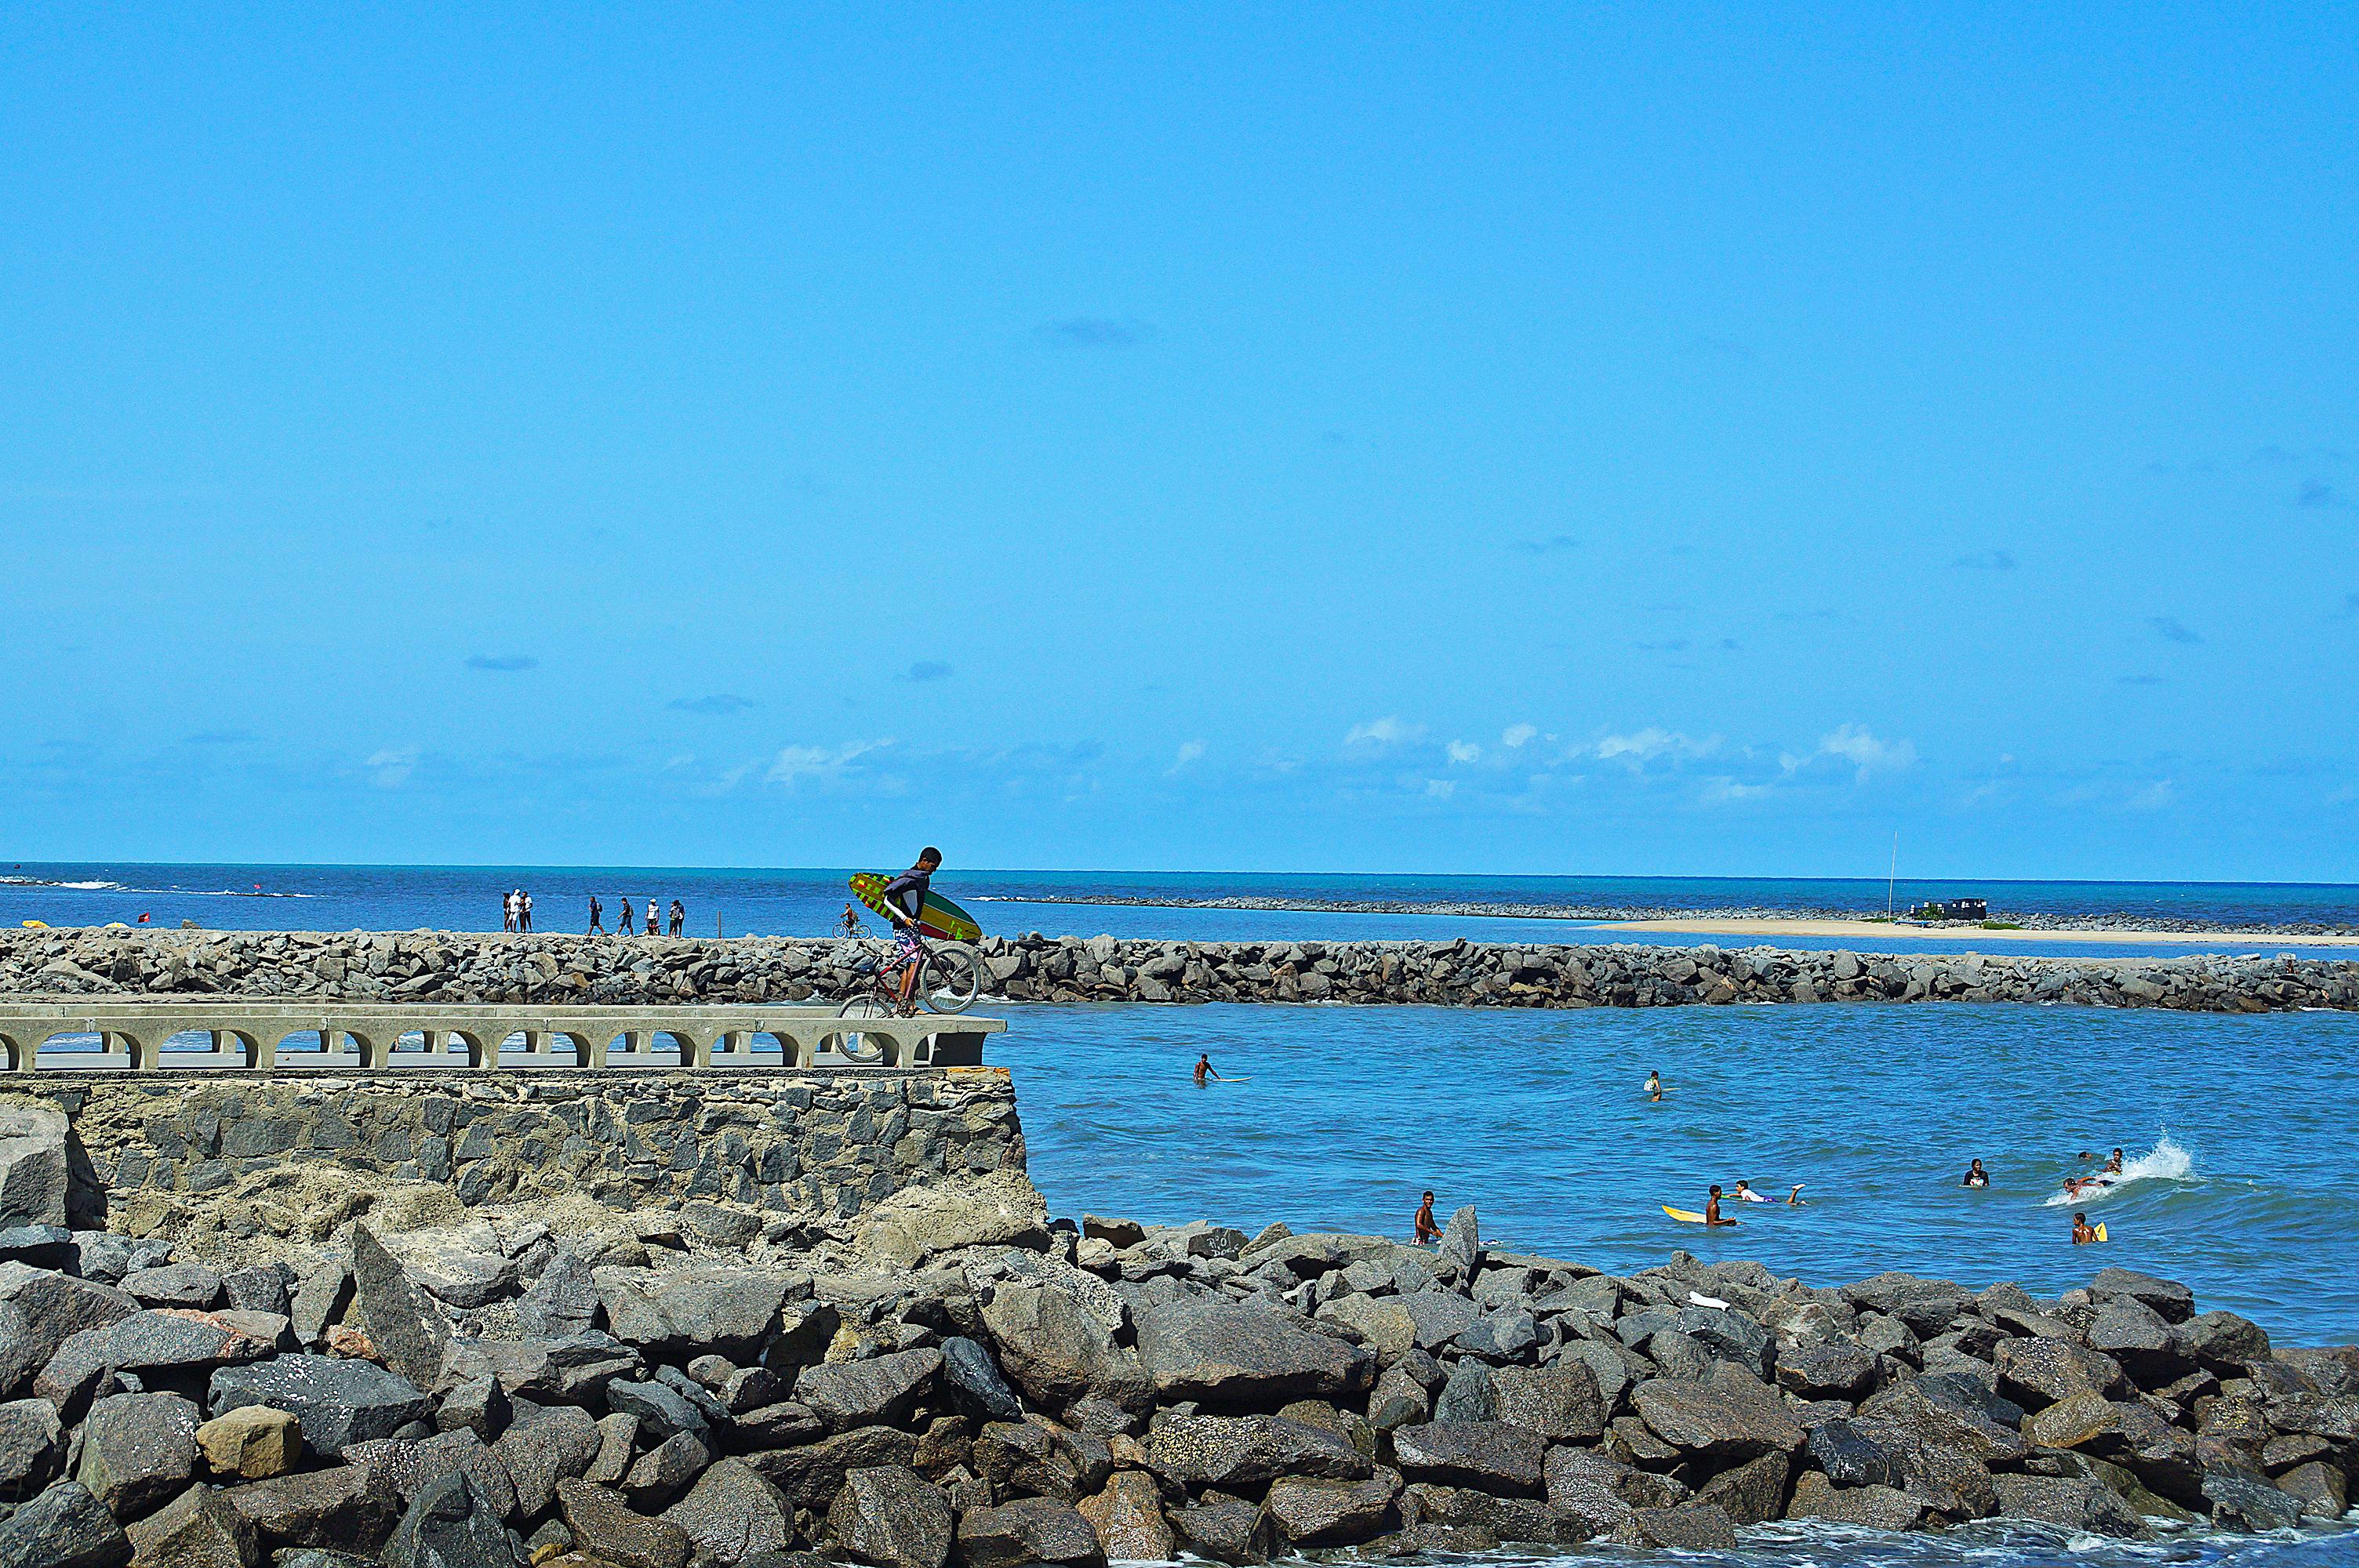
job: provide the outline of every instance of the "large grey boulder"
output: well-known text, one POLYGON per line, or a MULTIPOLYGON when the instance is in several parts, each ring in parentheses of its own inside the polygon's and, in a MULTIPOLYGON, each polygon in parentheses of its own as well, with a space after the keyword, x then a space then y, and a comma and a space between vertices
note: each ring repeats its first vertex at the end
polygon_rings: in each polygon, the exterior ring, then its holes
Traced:
POLYGON ((148 1517, 128 1526, 126 1532, 136 1562, 141 1564, 168 1565, 172 1568, 255 1568, 262 1557, 258 1536, 252 1524, 229 1505, 213 1487, 195 1485, 148 1517))
POLYGON ((1574 1359, 1539 1369, 1506 1366, 1491 1374, 1495 1419, 1536 1432, 1553 1443, 1594 1443, 1602 1437, 1608 1413, 1593 1373, 1585 1363, 1574 1359))
POLYGON ((387 1368, 419 1389, 432 1387, 439 1377, 451 1334, 450 1322, 439 1303, 409 1278, 400 1262, 365 1226, 354 1226, 353 1233, 353 1312, 387 1368))
POLYGON ((1192 1400, 1208 1408, 1229 1410, 1262 1406, 1306 1398, 1328 1399, 1364 1387, 1375 1370, 1364 1354, 1341 1341, 1300 1327, 1283 1314, 1257 1304, 1216 1300, 1177 1300, 1152 1308, 1139 1320, 1138 1357, 1152 1378, 1158 1397, 1167 1403, 1192 1400))
POLYGON ((214 1306, 224 1292, 222 1274, 197 1263, 182 1261, 134 1271, 124 1278, 119 1288, 144 1305, 160 1307, 180 1306, 202 1310, 214 1306))
POLYGON ((188 1485, 196 1469, 198 1410, 192 1401, 172 1393, 119 1394, 94 1401, 84 1422, 78 1480, 119 1519, 126 1521, 146 1516, 188 1485))
POLYGON ((1699 1552, 1727 1551, 1735 1548, 1734 1522, 1719 1507, 1697 1501, 1671 1508, 1635 1509, 1618 1525, 1610 1538, 1615 1544, 1633 1547, 1699 1552))
POLYGON ((453 1473, 425 1483, 416 1492, 382 1551, 384 1568, 527 1568, 527 1559, 520 1544, 504 1523, 502 1513, 468 1475, 453 1473))
POLYGON ((1755 1525, 1782 1518, 1786 1508, 1793 1463, 1790 1454, 1774 1451, 1743 1462, 1712 1476, 1696 1490, 1696 1502, 1720 1508, 1738 1526, 1755 1525))
POLYGON ((857 1426, 897 1423, 906 1418, 934 1384, 946 1361, 940 1350, 926 1347, 887 1354, 864 1360, 810 1367, 800 1372, 794 1389, 794 1398, 837 1432, 857 1426))
POLYGON ((1075 1568, 1103 1568, 1107 1559, 1089 1521, 1071 1505, 1042 1498, 1020 1498, 996 1507, 970 1509, 960 1519, 956 1537, 958 1551, 968 1568, 1018 1568, 1036 1563, 1071 1565, 1075 1568))
POLYGON ((209 1393, 209 1413, 215 1415, 246 1405, 264 1405, 297 1415, 308 1447, 325 1457, 339 1457, 349 1444, 391 1436, 406 1424, 425 1418, 428 1402, 414 1386, 393 1372, 369 1362, 312 1355, 289 1355, 253 1365, 223 1368, 213 1374, 209 1393))
POLYGON ((662 1517, 686 1532, 697 1554, 732 1568, 762 1552, 784 1552, 794 1543, 795 1523, 793 1506, 773 1484, 739 1459, 723 1459, 707 1468, 685 1495, 665 1510, 662 1517))
POLYGON ((1152 1395, 1147 1375, 1131 1348, 1116 1345, 1112 1330, 1069 1292, 1052 1286, 1004 1284, 997 1287, 982 1313, 1005 1373, 1031 1400, 1058 1407, 1093 1392, 1132 1409, 1152 1395))
POLYGON ((2037 1411, 2077 1393, 2093 1393, 2107 1398, 2124 1388, 2125 1379, 2119 1365, 2112 1357, 2061 1338, 2004 1339, 1992 1356, 1999 1390, 2029 1411, 2037 1411))
POLYGON ((19 1098, 0 1101, 0 1228, 31 1226, 67 1227, 72 1223, 69 1202, 71 1181, 69 1146, 71 1131, 68 1116, 50 1103, 19 1098))
POLYGON ((1398 1476, 1388 1471, 1357 1482, 1288 1476, 1273 1482, 1264 1500, 1265 1510, 1284 1541, 1299 1549, 1350 1545, 1368 1541, 1385 1532, 1399 1487, 1398 1476))
POLYGON ((1895 1488, 1904 1477, 1901 1465, 1885 1447, 1862 1432, 1850 1420, 1838 1418, 1809 1428, 1805 1451, 1809 1463, 1823 1473, 1833 1486, 1849 1488, 1880 1486, 1895 1488))
POLYGON ((1717 1362, 1700 1379, 1659 1379, 1637 1386, 1631 1397, 1634 1409, 1649 1431, 1672 1447, 1687 1453, 1727 1459, 1745 1459, 1773 1451, 1790 1452, 1803 1445, 1804 1434, 1776 1394, 1756 1378, 1731 1363, 1717 1362))
POLYGON ((599 1452, 600 1435, 595 1420, 585 1410, 571 1405, 544 1406, 521 1399, 513 1403, 510 1423, 492 1444, 492 1453, 507 1472, 516 1490, 517 1514, 527 1519, 545 1512, 553 1501, 559 1481, 582 1476, 599 1452))
POLYGON ((944 1568, 953 1541, 953 1519, 949 1500, 940 1488, 904 1465, 855 1468, 845 1473, 842 1487, 827 1515, 828 1534, 845 1553, 875 1568, 944 1568))
MULTIPOLYGON (((1416 1349, 1430 1352, 1442 1350, 1481 1333, 1482 1310, 1470 1300, 1439 1290, 1429 1290, 1393 1298, 1408 1315, 1414 1326, 1413 1345, 1416 1349)), ((1487 1342, 1487 1333, 1481 1336, 1487 1342)))
POLYGON ((2145 1540, 2154 1533, 2142 1516, 2109 1487, 2094 1478, 2004 1474, 1992 1476, 1998 1514, 2004 1517, 2035 1520, 2101 1536, 2145 1540))
POLYGON ((53 1477, 61 1456, 62 1425, 56 1407, 45 1400, 34 1399, 0 1403, 0 1498, 24 1498, 41 1490, 53 1477))
POLYGON ((625 1343, 677 1349, 688 1347, 734 1356, 756 1349, 777 1325, 788 1285, 783 1278, 750 1270, 700 1264, 667 1271, 603 1267, 592 1270, 592 1281, 613 1335, 625 1343))
POLYGON ((1973 1294, 1953 1281, 1921 1278, 1896 1271, 1840 1288, 1846 1303, 1897 1319, 1920 1339, 1940 1333, 1954 1317, 1973 1305, 1973 1294))
POLYGON ((527 1335, 555 1338, 588 1333, 594 1325, 601 1303, 591 1264, 568 1249, 557 1252, 516 1304, 517 1322, 527 1335))
POLYGON ((121 1568, 130 1561, 132 1545, 114 1515, 78 1481, 64 1481, 52 1486, 0 1520, 0 1568, 121 1568))
POLYGON ((2221 1471, 2207 1472, 2201 1481, 2201 1497, 2210 1507, 2214 1522, 2251 1532, 2297 1529, 2301 1521, 2301 1500, 2261 1480, 2221 1471))
POLYGON ((703 1441, 710 1435, 711 1422, 704 1410, 676 1389, 662 1381, 635 1382, 616 1379, 608 1385, 605 1398, 610 1411, 629 1413, 639 1421, 641 1428, 658 1441, 684 1433, 703 1441))
POLYGON ((2224 1377, 2254 1363, 2267 1363, 2272 1358, 2269 1336, 2256 1324, 2230 1312, 2212 1312, 2190 1318, 2180 1329, 2188 1352, 2209 1369, 2224 1377))
POLYGON ((1925 1500, 1887 1485, 1871 1484, 1855 1487, 1837 1487, 1823 1474, 1808 1470, 1798 1478, 1785 1516, 1790 1519, 1817 1519, 1890 1531, 1916 1530, 1925 1524, 1930 1512, 1925 1500))
POLYGON ((1021 1171, 1000 1171, 973 1180, 906 1188, 868 1210, 855 1224, 854 1245, 870 1260, 908 1269, 935 1255, 966 1247, 1038 1244, 1047 1240, 1046 1201, 1021 1171))
POLYGON ((1736 1310, 1690 1306, 1677 1311, 1671 1326, 1704 1346, 1711 1356, 1735 1363, 1760 1379, 1769 1378, 1776 1355, 1776 1346, 1766 1328, 1750 1315, 1736 1310))
POLYGON ((1461 1288, 1469 1288, 1476 1278, 1483 1258, 1478 1215, 1473 1206, 1463 1206, 1455 1211, 1446 1225, 1437 1251, 1440 1261, 1456 1267, 1461 1288))
POLYGON ((1209 1493, 1194 1506, 1178 1509, 1170 1516, 1171 1528, 1180 1542, 1200 1555, 1219 1562, 1238 1565, 1267 1562, 1277 1551, 1275 1525, 1257 1503, 1218 1491, 1209 1493))
POLYGON ((1281 1416, 1157 1416, 1143 1448, 1147 1467, 1172 1484, 1194 1490, 1208 1487, 1242 1491, 1259 1487, 1285 1475, 1350 1480, 1364 1479, 1372 1474, 1371 1461, 1339 1433, 1281 1416))
POLYGON ((1580 1521, 1587 1536, 1609 1534, 1633 1508, 1674 1506, 1689 1498, 1689 1487, 1673 1477, 1656 1475, 1622 1463, 1601 1452, 1560 1445, 1549 1450, 1543 1468, 1548 1502, 1560 1514, 1580 1521))
POLYGON ((2169 1324, 2187 1323, 2194 1314, 2194 1292, 2185 1285, 2125 1269, 2110 1267, 2100 1271, 2091 1281, 2090 1295, 2101 1306, 2119 1298, 2133 1301, 2160 1315, 2169 1324))
POLYGON ((464 1478, 490 1506, 495 1517, 505 1519, 519 1513, 514 1479, 497 1455, 473 1432, 462 1430, 425 1438, 384 1438, 349 1444, 344 1451, 345 1462, 367 1468, 376 1483, 397 1499, 412 1499, 452 1476, 464 1478))
POLYGON ((1854 1401, 1866 1396, 1875 1387, 1877 1372, 1877 1358, 1857 1344, 1847 1340, 1831 1340, 1778 1351, 1774 1375, 1777 1386, 1808 1400, 1834 1399, 1854 1401))
POLYGON ((831 1435, 816 1442, 789 1447, 761 1450, 745 1454, 746 1462, 777 1486, 799 1509, 827 1509, 853 1470, 884 1467, 908 1467, 917 1456, 919 1435, 890 1427, 867 1427, 831 1435))
POLYGON ((558 1498, 560 1513, 579 1550, 595 1562, 613 1564, 614 1568, 686 1568, 693 1543, 679 1525, 637 1514, 614 1491, 582 1480, 569 1479, 559 1483, 558 1498))
POLYGON ((12 1261, 0 1263, 0 1396, 16 1392, 46 1366, 67 1339, 84 1331, 114 1325, 141 1310, 136 1300, 110 1286, 12 1261))
POLYGON ((1405 1476, 1474 1487, 1487 1492, 1521 1496, 1536 1496, 1543 1489, 1546 1441, 1536 1432, 1500 1422, 1439 1422, 1400 1428, 1392 1434, 1396 1462, 1405 1476))
POLYGON ((398 1517, 394 1500, 364 1466, 341 1465, 325 1469, 286 1475, 226 1489, 222 1498, 253 1526, 266 1544, 339 1548, 357 1552, 369 1551, 383 1539, 398 1517))
POLYGON ((386 1246, 411 1281, 448 1307, 471 1311, 516 1293, 520 1284, 519 1265, 498 1249, 498 1238, 489 1227, 479 1223, 451 1228, 399 1233, 386 1246))
MULTIPOLYGON (((1316 1317, 1347 1326, 1359 1335, 1383 1365, 1391 1365, 1418 1345, 1419 1323, 1401 1297, 1352 1293, 1332 1298, 1318 1306, 1316 1317)), ((1476 1320, 1472 1304, 1453 1296, 1470 1324, 1476 1320)))
POLYGON ((33 1392, 65 1410, 77 1409, 110 1372, 186 1372, 206 1367, 243 1363, 268 1351, 270 1346, 211 1316, 147 1309, 105 1327, 83 1330, 65 1339, 34 1381, 33 1392))
POLYGON ((1451 1367, 1441 1388, 1433 1396, 1432 1420, 1451 1422, 1497 1420, 1498 1416, 1497 1394, 1491 1368, 1469 1356, 1451 1367))

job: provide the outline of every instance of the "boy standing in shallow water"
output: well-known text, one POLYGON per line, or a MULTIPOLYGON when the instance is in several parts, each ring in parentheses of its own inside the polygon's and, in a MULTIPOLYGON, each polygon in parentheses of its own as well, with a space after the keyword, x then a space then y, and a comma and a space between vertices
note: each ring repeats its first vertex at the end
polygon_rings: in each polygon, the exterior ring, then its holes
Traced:
POLYGON ((1731 1226, 1739 1222, 1722 1217, 1720 1208, 1723 1194, 1721 1186, 1715 1184, 1711 1186, 1704 1214, 1707 1227, 1731 1226))
POLYGON ((1433 1211, 1434 1193, 1429 1189, 1423 1193, 1421 1204, 1414 1218, 1414 1241, 1419 1245, 1439 1241, 1442 1235, 1435 1221, 1433 1211))
POLYGON ((2078 1246, 2096 1243, 2099 1238, 2094 1228, 2088 1224, 2084 1212, 2074 1212, 2071 1238, 2072 1245, 2078 1246))

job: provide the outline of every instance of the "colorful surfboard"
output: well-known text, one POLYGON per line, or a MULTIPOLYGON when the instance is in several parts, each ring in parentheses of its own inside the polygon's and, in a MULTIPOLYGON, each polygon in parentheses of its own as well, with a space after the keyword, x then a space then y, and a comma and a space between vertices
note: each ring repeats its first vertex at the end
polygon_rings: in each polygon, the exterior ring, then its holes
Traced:
MULTIPOLYGON (((929 891, 926 895, 916 925, 922 935, 937 940, 969 943, 978 940, 983 933, 978 924, 958 904, 929 891)), ((884 893, 892 878, 878 874, 862 873, 850 878, 849 886, 865 906, 881 916, 890 919, 884 893)))
MULTIPOLYGON (((1706 1217, 1702 1213, 1662 1205, 1664 1213, 1676 1220, 1686 1223, 1707 1224, 1706 1217)), ((1739 1222, 1734 1220, 1723 1219, 1723 1225, 1732 1225, 1739 1222)))

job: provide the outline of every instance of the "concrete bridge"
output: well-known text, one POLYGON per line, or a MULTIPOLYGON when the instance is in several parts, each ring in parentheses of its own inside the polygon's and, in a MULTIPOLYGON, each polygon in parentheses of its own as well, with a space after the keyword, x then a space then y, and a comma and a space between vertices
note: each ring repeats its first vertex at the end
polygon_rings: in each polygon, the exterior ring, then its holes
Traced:
POLYGON ((39 1001, 0 998, 0 1044, 9 1071, 23 1073, 41 1068, 348 1070, 375 1072, 405 1067, 534 1068, 933 1067, 980 1065, 984 1036, 1006 1030, 1004 1020, 921 1013, 910 1018, 844 1019, 832 1009, 758 1004, 611 1006, 342 1002, 314 999, 130 996, 39 1001))

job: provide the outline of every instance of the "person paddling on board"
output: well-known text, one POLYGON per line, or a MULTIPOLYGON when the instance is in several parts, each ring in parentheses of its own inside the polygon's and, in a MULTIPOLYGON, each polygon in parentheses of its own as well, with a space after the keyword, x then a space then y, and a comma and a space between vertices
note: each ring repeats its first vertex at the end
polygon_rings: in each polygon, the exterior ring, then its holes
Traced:
POLYGON ((1208 1054, 1200 1054, 1200 1058, 1193 1069, 1193 1081, 1198 1087, 1205 1087, 1209 1079, 1224 1081, 1209 1062, 1208 1054))
POLYGON ((1440 1240, 1442 1233, 1436 1222, 1433 1212, 1434 1192, 1428 1190, 1423 1193, 1421 1204, 1414 1218, 1414 1240, 1419 1246, 1440 1240))
POLYGON ((1733 1196, 1743 1201, 1758 1204, 1767 1204, 1775 1201, 1761 1195, 1750 1188, 1748 1179, 1739 1179, 1735 1184, 1733 1196))
POLYGON ((1723 1194, 1721 1186, 1716 1184, 1711 1185, 1707 1203, 1704 1213, 1704 1223, 1709 1227, 1734 1226, 1737 1221, 1722 1217, 1720 1208, 1723 1194))
POLYGON ((902 969, 898 986, 898 1011, 906 1016, 915 1011, 912 998, 919 972, 921 951, 916 923, 922 914, 931 875, 941 865, 940 850, 929 846, 922 849, 914 866, 888 883, 882 898, 897 928, 897 944, 891 964, 902 969))

